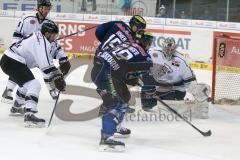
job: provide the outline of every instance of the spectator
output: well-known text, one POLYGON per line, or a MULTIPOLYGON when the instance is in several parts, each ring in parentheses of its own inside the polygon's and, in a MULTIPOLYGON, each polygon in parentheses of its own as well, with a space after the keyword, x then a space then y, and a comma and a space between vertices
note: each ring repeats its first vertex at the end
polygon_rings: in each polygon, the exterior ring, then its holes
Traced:
POLYGON ((167 18, 166 11, 166 9, 164 5, 160 5, 162 6, 160 7, 156 16, 156 17, 163 18, 167 18))
POLYGON ((87 11, 87 7, 86 0, 82 0, 81 10, 82 12, 86 12, 87 11))
POLYGON ((120 8, 125 9, 130 9, 132 4, 132 0, 123 0, 124 3, 122 7, 120 8))
POLYGON ((210 14, 209 16, 209 12, 208 9, 205 9, 203 15, 202 15, 198 18, 201 20, 213 20, 213 18, 210 14))
POLYGON ((187 19, 187 14, 186 16, 185 11, 181 11, 180 15, 180 19, 187 19))

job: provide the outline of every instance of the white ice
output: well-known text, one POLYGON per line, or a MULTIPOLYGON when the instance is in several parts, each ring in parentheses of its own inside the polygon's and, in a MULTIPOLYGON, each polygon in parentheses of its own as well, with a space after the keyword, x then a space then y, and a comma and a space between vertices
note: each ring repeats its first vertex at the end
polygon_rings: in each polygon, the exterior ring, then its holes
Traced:
MULTIPOLYGON (((239 106, 220 106, 212 105, 210 108, 210 119, 203 120, 197 119, 193 119, 193 123, 201 129, 205 131, 211 129, 213 133, 211 137, 204 137, 184 122, 125 122, 124 125, 132 130, 132 136, 128 139, 122 139, 126 144, 126 152, 122 153, 104 153, 98 151, 98 145, 100 138, 100 129, 101 123, 99 118, 90 121, 82 122, 66 122, 60 120, 54 115, 51 128, 24 128, 23 117, 9 117, 10 104, 0 103, 0 160, 24 160, 28 159, 35 160, 78 160, 82 159, 107 160, 107 159, 116 160, 122 159, 123 160, 152 160, 156 159, 160 160, 238 160, 240 156, 240 117, 239 106)), ((39 111, 38 116, 49 120, 54 105, 42 80, 41 72, 34 70, 35 75, 42 82, 42 89, 39 102, 39 111)), ((100 100, 81 96, 61 95, 60 100, 70 98, 75 100, 70 112, 77 113, 83 112, 98 106, 101 102, 100 100)), ((94 84, 85 84, 82 79, 86 69, 85 65, 71 74, 67 79, 67 83, 82 86, 86 86, 89 88, 94 88, 94 84)), ((199 82, 205 82, 211 85, 211 72, 207 71, 195 70, 199 82)), ((7 77, 0 69, 0 93, 3 92, 7 81, 7 77)))

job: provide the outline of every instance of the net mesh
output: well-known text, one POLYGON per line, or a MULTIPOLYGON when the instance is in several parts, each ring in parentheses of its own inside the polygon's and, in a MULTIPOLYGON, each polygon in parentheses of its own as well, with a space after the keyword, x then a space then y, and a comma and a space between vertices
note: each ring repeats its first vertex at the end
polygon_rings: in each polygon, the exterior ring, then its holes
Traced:
POLYGON ((238 103, 240 96, 240 40, 236 39, 224 38, 217 38, 216 62, 215 87, 215 96, 214 94, 215 103, 224 104, 222 103, 233 104, 238 104, 239 102, 238 103))

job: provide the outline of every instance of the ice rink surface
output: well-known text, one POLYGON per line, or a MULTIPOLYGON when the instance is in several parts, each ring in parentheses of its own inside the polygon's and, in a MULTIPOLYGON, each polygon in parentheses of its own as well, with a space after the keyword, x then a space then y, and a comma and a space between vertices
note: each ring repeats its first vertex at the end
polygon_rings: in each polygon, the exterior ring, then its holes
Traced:
MULTIPOLYGON (((184 122, 153 122, 125 121, 124 125, 132 130, 132 134, 130 138, 122 140, 126 143, 126 152, 122 153, 107 153, 98 151, 98 146, 100 138, 100 129, 101 123, 99 118, 93 120, 82 122, 68 122, 60 120, 54 115, 51 128, 24 128, 23 117, 9 117, 10 104, 0 103, 0 160, 24 160, 28 159, 35 160, 84 160, 88 159, 99 160, 156 160, 239 160, 240 154, 240 106, 224 106, 210 105, 210 118, 205 120, 201 119, 193 119, 192 122, 203 131, 211 129, 213 133, 211 137, 204 137, 184 122)), ((39 111, 38 116, 44 118, 48 121, 50 117, 54 104, 54 102, 50 97, 42 79, 41 72, 34 70, 36 78, 40 80, 42 84, 42 88, 39 101, 39 111)), ((66 98, 71 98, 74 102, 71 108, 71 112, 76 113, 84 112, 94 108, 100 104, 100 100, 82 96, 60 95, 60 101, 66 98)), ((72 84, 94 89, 94 85, 83 82, 83 75, 85 74, 87 66, 83 66, 71 73, 67 80, 67 84, 72 84)), ((195 70, 199 82, 211 83, 211 72, 207 71, 195 70)), ((3 93, 7 81, 7 77, 0 69, 0 93, 3 93)))

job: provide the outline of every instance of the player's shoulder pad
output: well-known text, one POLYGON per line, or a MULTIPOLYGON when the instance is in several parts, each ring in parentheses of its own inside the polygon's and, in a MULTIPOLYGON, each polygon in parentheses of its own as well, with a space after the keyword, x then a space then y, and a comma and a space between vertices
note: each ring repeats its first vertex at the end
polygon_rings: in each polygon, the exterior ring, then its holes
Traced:
POLYGON ((183 54, 176 51, 173 56, 176 58, 181 60, 182 61, 186 62, 186 59, 183 54))
POLYGON ((36 14, 28 14, 24 15, 21 19, 23 21, 33 18, 37 18, 36 14))
POLYGON ((128 26, 125 22, 121 21, 113 21, 115 25, 120 25, 128 29, 130 29, 129 24, 128 26))
POLYGON ((36 36, 36 37, 38 41, 39 41, 44 38, 43 34, 39 31, 36 31, 32 33, 36 36))
POLYGON ((185 58, 181 53, 177 52, 175 54, 174 52, 173 58, 174 56, 174 60, 176 60, 180 62, 182 64, 186 64, 184 65, 188 66, 187 62, 185 58))

